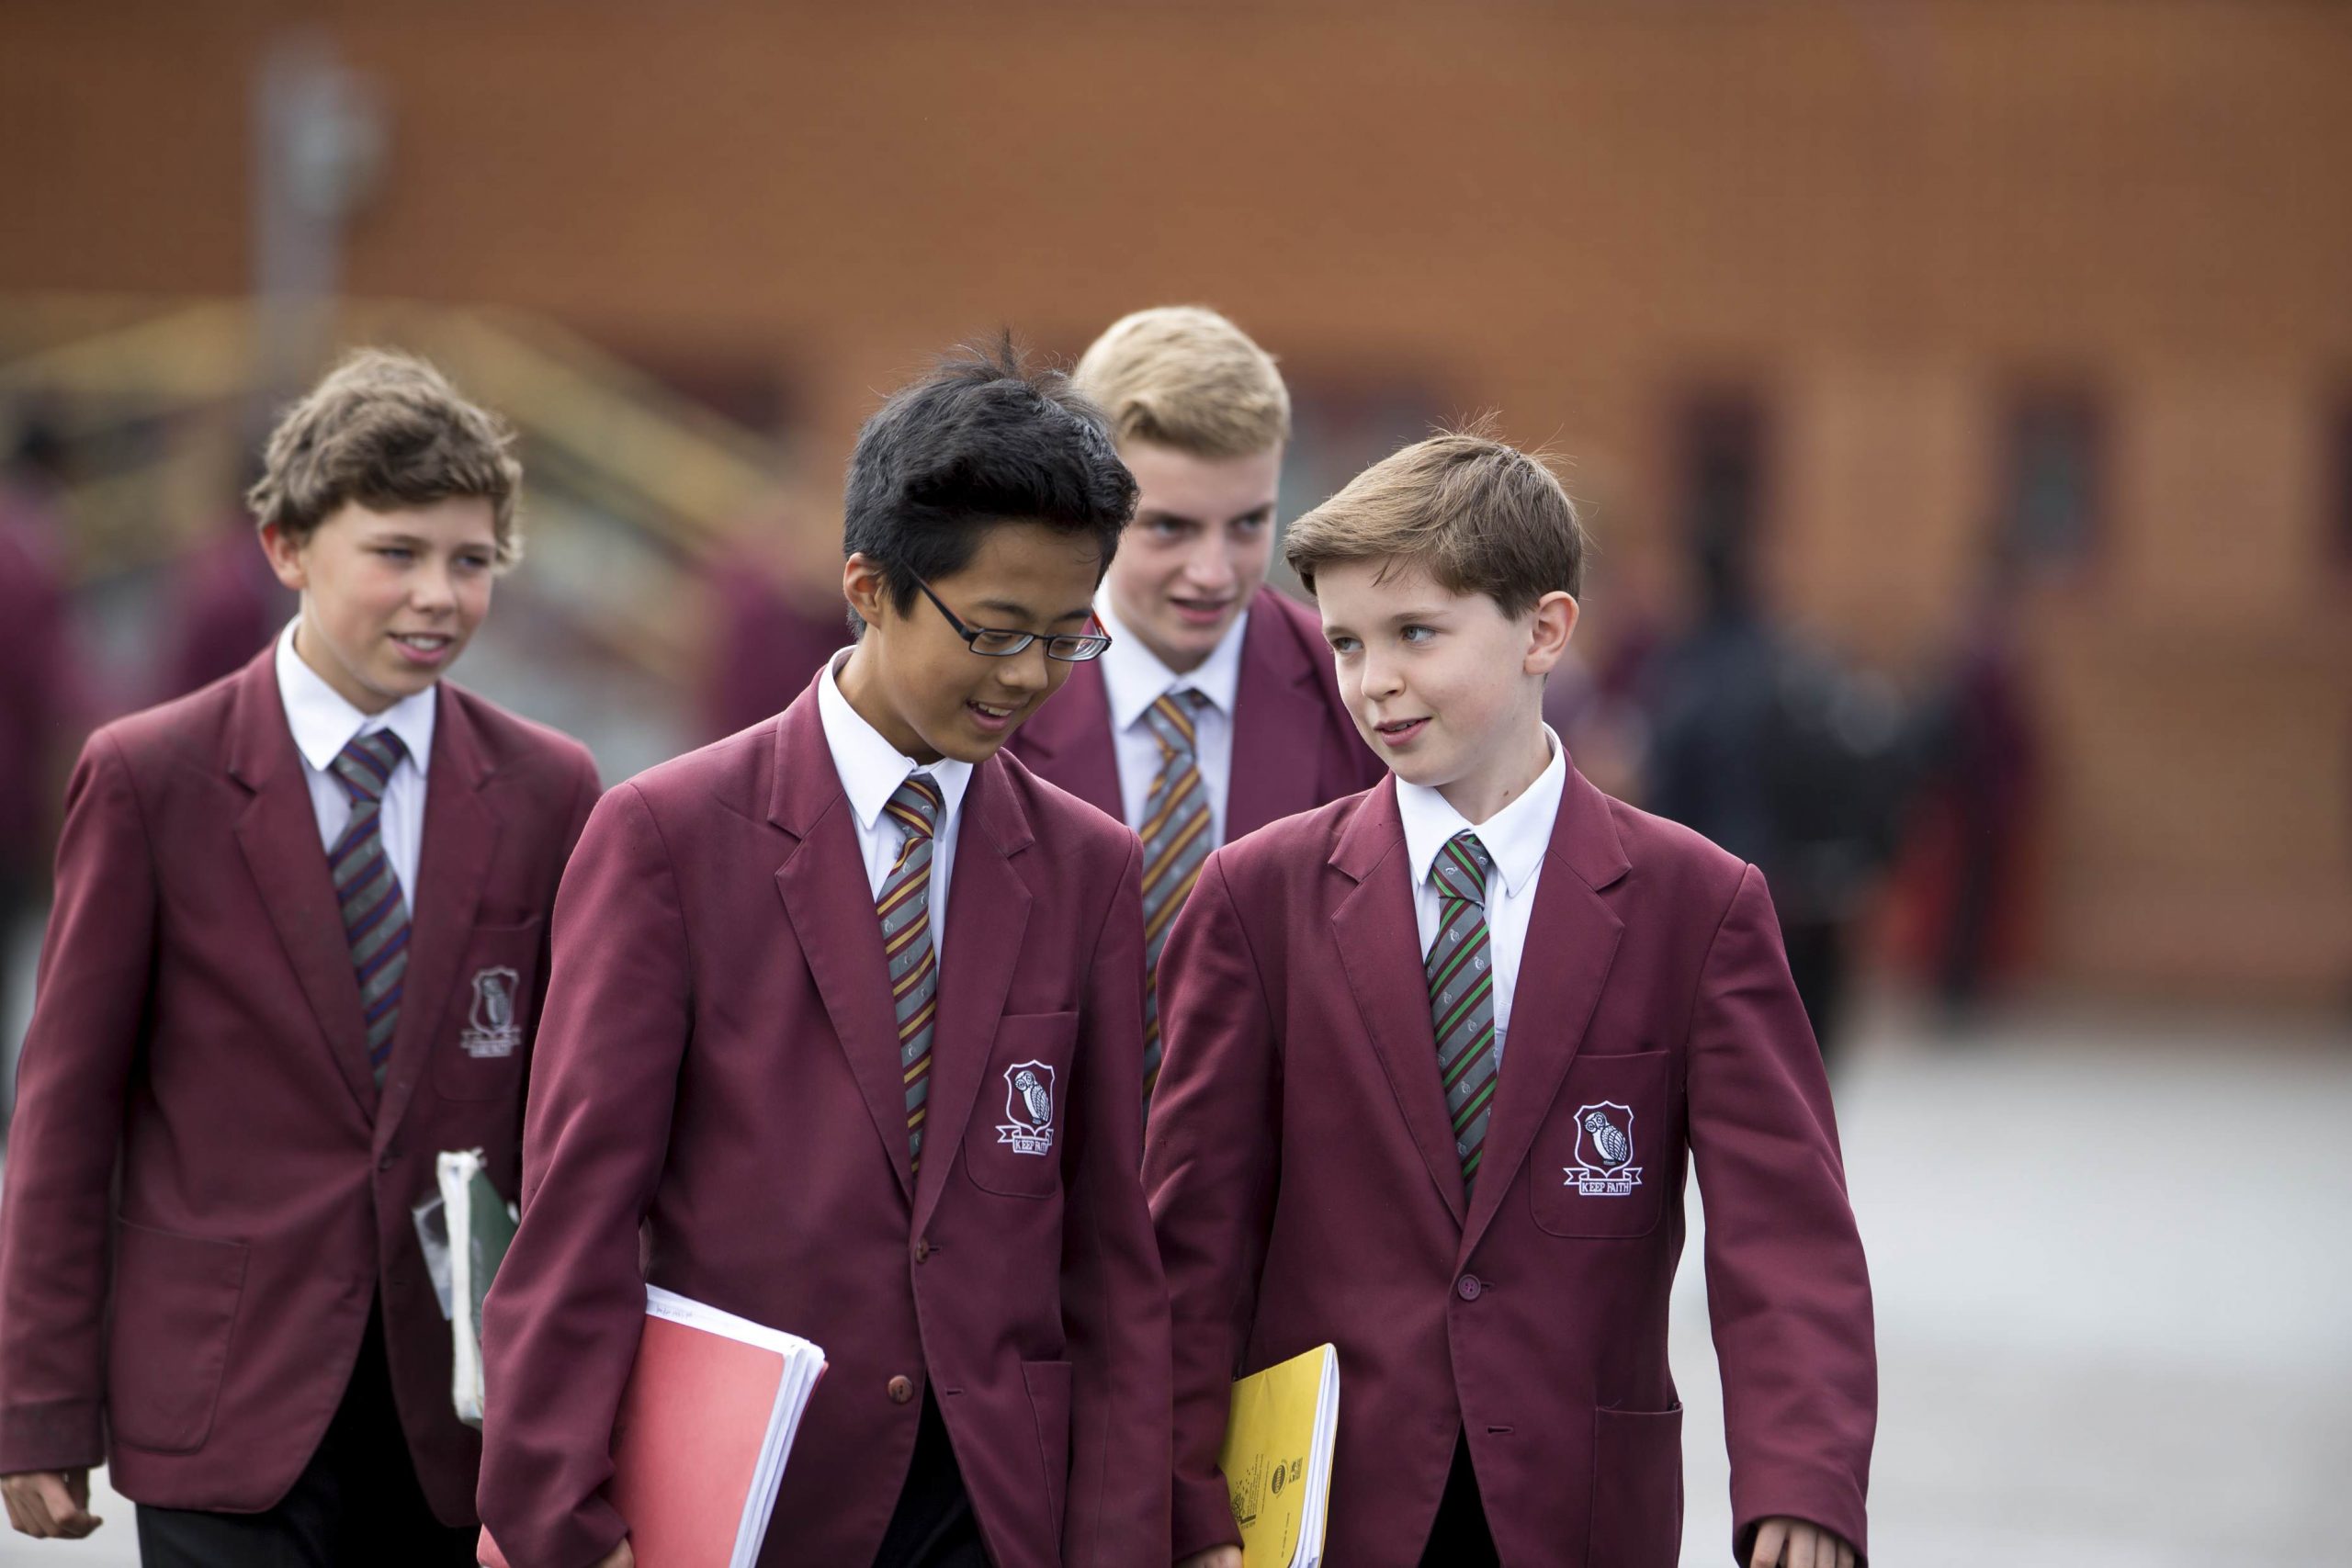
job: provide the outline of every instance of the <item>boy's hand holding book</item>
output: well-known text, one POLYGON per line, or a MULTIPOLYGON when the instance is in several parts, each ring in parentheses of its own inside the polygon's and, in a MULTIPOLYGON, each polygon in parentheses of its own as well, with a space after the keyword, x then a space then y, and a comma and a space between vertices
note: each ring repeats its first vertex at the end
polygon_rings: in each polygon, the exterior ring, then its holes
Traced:
POLYGON ((1243 1553, 1238 1546, 1220 1545, 1179 1560, 1174 1568, 1243 1568, 1243 1553))

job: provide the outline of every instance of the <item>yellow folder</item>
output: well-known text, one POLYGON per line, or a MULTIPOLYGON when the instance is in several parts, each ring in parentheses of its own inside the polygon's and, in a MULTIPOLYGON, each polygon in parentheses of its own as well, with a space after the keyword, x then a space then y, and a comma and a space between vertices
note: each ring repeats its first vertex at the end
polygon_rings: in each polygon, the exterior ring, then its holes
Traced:
POLYGON ((1335 1348, 1329 1344, 1235 1382, 1220 1463, 1242 1539, 1244 1568, 1316 1568, 1322 1561, 1332 1450, 1339 1402, 1339 1373, 1335 1348))

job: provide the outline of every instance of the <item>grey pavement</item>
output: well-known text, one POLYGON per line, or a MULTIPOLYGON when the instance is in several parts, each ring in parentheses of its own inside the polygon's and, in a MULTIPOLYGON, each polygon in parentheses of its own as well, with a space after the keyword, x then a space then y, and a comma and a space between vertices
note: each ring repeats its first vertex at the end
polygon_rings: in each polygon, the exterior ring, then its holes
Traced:
MULTIPOLYGON (((2046 1008, 1939 1040, 1881 1009, 1838 1088, 1849 1173, 1876 1289, 1883 1403, 1871 1498, 1874 1561, 1890 1568, 2150 1568, 2352 1564, 2347 1532, 2330 1511, 2352 1481, 2352 1032, 2318 1023, 2257 1017, 2046 1008)), ((1729 1562, 1726 1465, 1695 1222, 1674 1304, 1673 1351, 1686 1416, 1688 1506, 1683 1562, 1715 1566, 1729 1562)), ((108 1493, 96 1505, 108 1524, 82 1544, 0 1541, 0 1563, 70 1567, 135 1562, 129 1506, 108 1493)))

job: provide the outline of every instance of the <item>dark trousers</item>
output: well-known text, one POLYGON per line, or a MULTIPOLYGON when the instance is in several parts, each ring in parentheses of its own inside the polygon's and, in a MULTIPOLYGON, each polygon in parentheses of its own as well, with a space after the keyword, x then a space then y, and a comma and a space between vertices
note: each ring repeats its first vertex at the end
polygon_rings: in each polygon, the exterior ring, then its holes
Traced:
POLYGON ((1420 1559, 1421 1568, 1499 1568, 1498 1557, 1487 1527, 1465 1438, 1458 1437, 1456 1450, 1435 1521, 1420 1559))
POLYGON ((434 1517, 418 1485, 391 1395, 379 1316, 371 1315, 356 1367, 323 1439, 285 1498, 263 1513, 243 1514, 137 1506, 137 1532, 143 1568, 472 1568, 477 1531, 443 1526, 434 1517))
POLYGON ((924 1393, 916 1446, 906 1482, 875 1562, 875 1568, 989 1568, 989 1562, 945 1426, 928 1388, 924 1393))

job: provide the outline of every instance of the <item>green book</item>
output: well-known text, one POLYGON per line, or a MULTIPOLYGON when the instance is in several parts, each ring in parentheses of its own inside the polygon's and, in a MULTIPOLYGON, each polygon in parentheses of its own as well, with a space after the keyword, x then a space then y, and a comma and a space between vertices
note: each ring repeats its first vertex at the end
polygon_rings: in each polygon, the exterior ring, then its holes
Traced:
POLYGON ((515 1208, 500 1197, 488 1178, 481 1149, 440 1153, 435 1169, 443 1200, 450 1254, 453 1351, 452 1396, 458 1418, 479 1427, 483 1418, 483 1371, 481 1347, 482 1306, 496 1272, 515 1233, 517 1218, 515 1208))

